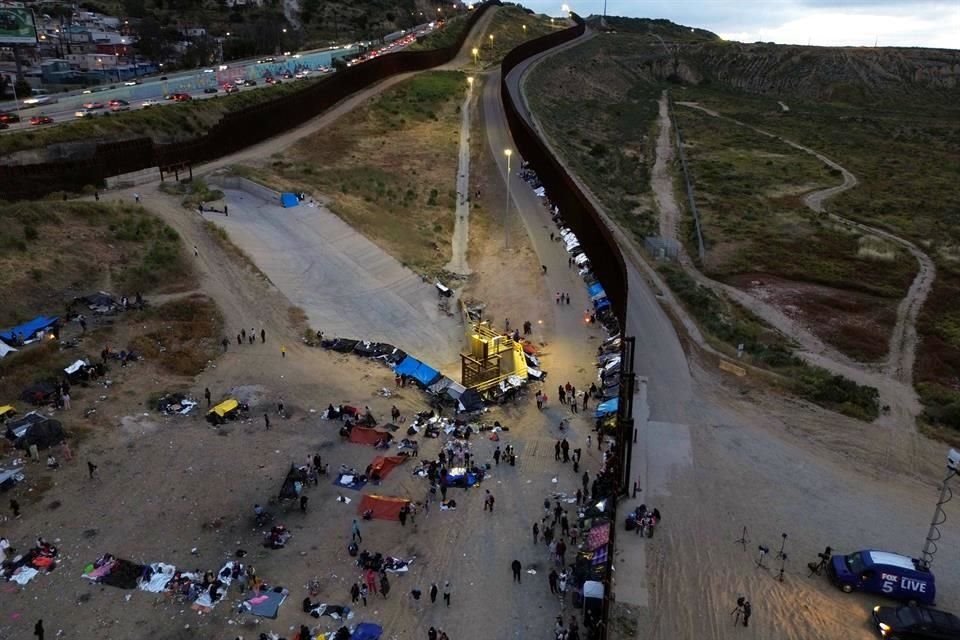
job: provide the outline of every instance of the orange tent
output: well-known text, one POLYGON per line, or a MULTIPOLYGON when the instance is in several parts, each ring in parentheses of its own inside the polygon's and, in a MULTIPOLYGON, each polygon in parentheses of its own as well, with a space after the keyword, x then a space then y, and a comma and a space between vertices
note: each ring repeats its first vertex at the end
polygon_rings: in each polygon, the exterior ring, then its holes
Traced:
POLYGON ((358 507, 358 514, 363 515, 367 510, 372 511, 372 515, 374 519, 395 520, 399 520, 399 513, 402 507, 410 503, 410 500, 402 498, 382 496, 370 494, 364 494, 358 507))
POLYGON ((374 472, 378 473, 380 478, 383 479, 397 466, 406 462, 408 456, 377 456, 373 461, 371 465, 371 476, 374 472))
POLYGON ((366 427, 354 426, 351 430, 349 436, 349 441, 355 443, 373 445, 382 440, 389 441, 393 436, 389 433, 366 427))

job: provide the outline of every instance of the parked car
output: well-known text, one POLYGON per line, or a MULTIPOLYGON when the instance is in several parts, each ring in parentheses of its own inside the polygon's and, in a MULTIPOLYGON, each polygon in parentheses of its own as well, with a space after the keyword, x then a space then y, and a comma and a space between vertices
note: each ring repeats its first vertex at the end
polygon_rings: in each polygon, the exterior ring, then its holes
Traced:
POLYGON ((50 124, 54 122, 52 118, 48 116, 40 114, 42 115, 32 116, 30 119, 30 125, 41 125, 50 124))
POLYGON ((0 123, 7 124, 11 124, 20 122, 20 116, 14 113, 0 113, 0 123))
POLYGON ((921 606, 908 606, 892 607, 876 606, 873 610, 873 617, 882 637, 891 640, 955 640, 960 637, 960 618, 948 612, 921 606))
POLYGON ((936 592, 934 574, 915 559, 895 553, 873 550, 864 550, 845 555, 833 555, 828 570, 830 581, 846 593, 856 590, 885 596, 897 600, 929 605, 934 604, 936 592))

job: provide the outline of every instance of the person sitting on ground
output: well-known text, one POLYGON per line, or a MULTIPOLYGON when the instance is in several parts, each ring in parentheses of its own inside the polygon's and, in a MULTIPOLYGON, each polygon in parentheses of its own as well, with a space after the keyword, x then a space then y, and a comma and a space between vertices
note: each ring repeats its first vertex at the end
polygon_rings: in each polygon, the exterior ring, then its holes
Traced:
POLYGON ((60 467, 59 463, 52 454, 47 457, 47 469, 56 469, 60 467))

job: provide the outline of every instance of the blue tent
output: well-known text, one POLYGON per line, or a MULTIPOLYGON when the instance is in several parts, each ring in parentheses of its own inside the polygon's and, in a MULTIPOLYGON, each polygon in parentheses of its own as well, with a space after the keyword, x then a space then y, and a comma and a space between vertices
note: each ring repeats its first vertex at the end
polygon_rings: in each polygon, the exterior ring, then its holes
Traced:
POLYGON ((594 307, 596 311, 601 311, 611 306, 609 300, 605 297, 593 301, 594 307))
POLYGON ((381 637, 383 630, 381 626, 373 623, 359 623, 351 635, 351 640, 377 640, 381 637))
POLYGON ((431 367, 410 356, 406 356, 394 369, 395 373, 413 378, 423 387, 428 387, 437 381, 442 376, 439 372, 431 367))
POLYGON ((281 194, 281 205, 285 208, 294 207, 298 205, 300 201, 296 194, 287 192, 281 194))
POLYGON ((599 404, 596 408, 595 417, 599 418, 616 413, 618 410, 618 398, 612 398, 614 399, 607 400, 599 404))
POLYGON ((604 289, 600 283, 594 283, 588 287, 588 295, 592 298, 602 295, 605 295, 604 289))
POLYGON ((52 326, 58 321, 58 317, 53 317, 39 316, 34 319, 5 331, 0 332, 0 339, 8 343, 12 344, 16 341, 17 336, 21 336, 25 341, 32 339, 35 334, 39 331, 47 329, 52 326))

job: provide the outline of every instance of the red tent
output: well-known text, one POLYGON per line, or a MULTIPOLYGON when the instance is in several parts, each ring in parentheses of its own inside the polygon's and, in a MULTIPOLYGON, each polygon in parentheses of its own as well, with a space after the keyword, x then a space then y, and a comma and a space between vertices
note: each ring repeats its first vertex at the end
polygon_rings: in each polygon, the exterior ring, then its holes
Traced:
POLYGON ((349 441, 355 443, 373 445, 382 440, 389 441, 393 436, 389 433, 366 427, 355 426, 350 430, 349 441))
POLYGON ((392 520, 399 520, 399 513, 402 507, 410 503, 410 500, 402 498, 382 496, 370 494, 364 494, 358 507, 358 513, 362 515, 368 510, 372 511, 373 518, 377 519, 392 520))
POLYGON ((381 479, 386 478, 389 473, 397 466, 406 462, 408 456, 389 456, 385 457, 381 456, 377 456, 373 461, 371 465, 371 476, 374 472, 378 472, 381 479))

